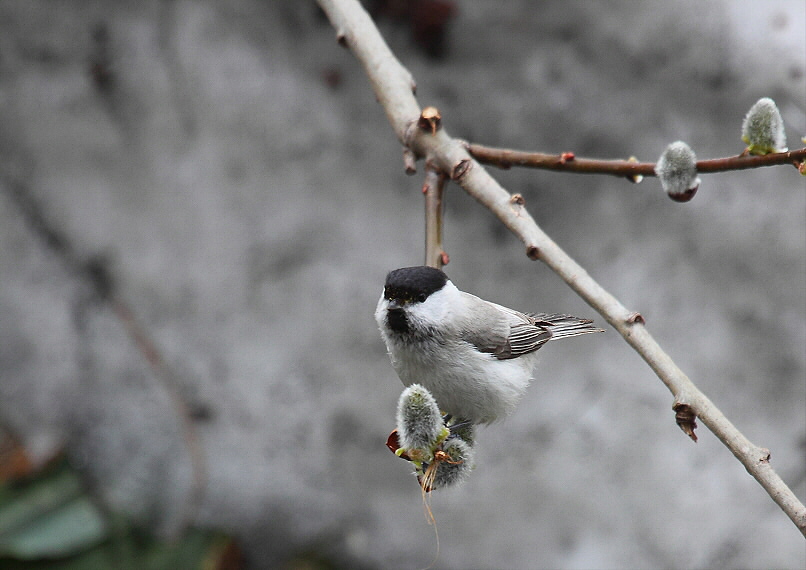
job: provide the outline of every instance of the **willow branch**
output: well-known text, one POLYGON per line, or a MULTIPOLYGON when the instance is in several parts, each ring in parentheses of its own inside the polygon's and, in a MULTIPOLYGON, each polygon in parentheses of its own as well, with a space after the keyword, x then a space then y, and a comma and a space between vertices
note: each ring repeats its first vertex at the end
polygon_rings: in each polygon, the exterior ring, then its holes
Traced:
MULTIPOLYGON (((504 169, 508 169, 515 166, 585 174, 603 174, 617 176, 635 180, 639 177, 656 176, 655 163, 641 162, 634 160, 602 160, 577 157, 572 153, 550 154, 495 148, 467 142, 466 147, 470 155, 480 163, 492 165, 504 169)), ((697 173, 713 173, 782 165, 793 165, 799 169, 806 159, 806 148, 787 152, 773 153, 761 156, 742 154, 737 156, 697 161, 697 173)))
POLYGON ((528 256, 547 265, 590 305, 606 319, 643 358, 675 397, 675 408, 686 405, 736 457, 806 536, 806 509, 771 466, 769 451, 750 442, 698 388, 661 348, 648 331, 640 314, 627 309, 612 295, 604 289, 578 264, 542 231, 525 208, 522 197, 512 196, 477 162, 471 157, 464 143, 449 136, 444 129, 426 129, 417 126, 421 111, 412 91, 413 80, 410 74, 393 55, 368 15, 356 0, 318 0, 336 30, 339 42, 349 47, 362 65, 369 78, 378 101, 382 104, 393 129, 400 141, 418 157, 428 157, 474 198, 487 208, 524 243, 528 256))
POLYGON ((150 366, 155 377, 167 394, 179 420, 183 439, 188 450, 192 477, 187 499, 183 504, 176 526, 172 530, 171 534, 175 537, 181 536, 191 524, 203 497, 207 479, 207 469, 202 444, 188 404, 181 394, 178 381, 165 361, 160 350, 135 317, 134 313, 124 300, 113 295, 109 300, 114 313, 125 328, 128 335, 150 366))
POLYGON ((102 257, 84 259, 78 254, 69 237, 58 229, 45 214, 44 208, 34 197, 34 193, 22 179, 15 176, 2 176, 0 181, 17 205, 28 225, 47 248, 58 254, 66 266, 87 284, 97 300, 107 304, 124 328, 128 336, 150 367, 161 388, 168 394, 172 406, 180 422, 182 438, 188 452, 191 465, 191 485, 176 525, 172 530, 173 535, 178 536, 190 525, 201 501, 206 484, 207 472, 202 445, 188 405, 181 393, 178 380, 174 377, 157 346, 137 320, 130 306, 117 292, 110 270, 102 257))
POLYGON ((425 199, 425 218, 426 222, 425 235, 425 265, 441 269, 449 260, 448 254, 444 251, 443 242, 443 198, 444 188, 447 177, 442 171, 427 165, 424 183, 422 189, 425 199))

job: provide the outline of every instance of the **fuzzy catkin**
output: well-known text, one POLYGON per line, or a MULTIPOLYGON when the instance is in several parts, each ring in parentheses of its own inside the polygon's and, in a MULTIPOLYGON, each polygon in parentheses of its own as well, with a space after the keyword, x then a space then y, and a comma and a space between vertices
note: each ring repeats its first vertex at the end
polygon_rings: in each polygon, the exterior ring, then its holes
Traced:
POLYGON ((397 413, 397 423, 400 446, 405 449, 430 449, 443 432, 443 423, 441 414, 436 401, 428 390, 419 384, 413 384, 405 389, 399 398, 397 413))
POLYGON ((771 98, 765 97, 758 100, 747 113, 742 125, 742 141, 748 144, 748 151, 752 154, 762 155, 774 152, 786 152, 786 138, 783 120, 775 103, 771 98))
POLYGON ((700 184, 700 180, 697 175, 696 155, 686 142, 676 141, 668 146, 661 155, 656 165, 655 170, 665 192, 672 198, 678 201, 686 201, 693 196, 700 184))
POLYGON ((457 484, 462 481, 468 476, 474 465, 474 452, 472 447, 466 442, 459 438, 450 438, 445 443, 442 450, 450 457, 447 460, 439 461, 436 467, 436 471, 432 485, 434 489, 457 484))

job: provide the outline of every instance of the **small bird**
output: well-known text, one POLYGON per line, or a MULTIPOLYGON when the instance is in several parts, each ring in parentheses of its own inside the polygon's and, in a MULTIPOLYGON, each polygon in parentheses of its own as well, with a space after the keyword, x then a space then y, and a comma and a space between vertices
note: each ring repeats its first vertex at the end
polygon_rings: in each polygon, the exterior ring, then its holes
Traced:
POLYGON ((393 366, 404 385, 421 384, 432 393, 442 411, 456 418, 479 424, 492 422, 512 412, 528 386, 536 360, 536 351, 548 341, 603 331, 593 326, 591 320, 560 314, 522 313, 482 299, 458 289, 441 270, 423 265, 392 270, 387 276, 384 289, 376 308, 375 317, 386 345, 393 366))

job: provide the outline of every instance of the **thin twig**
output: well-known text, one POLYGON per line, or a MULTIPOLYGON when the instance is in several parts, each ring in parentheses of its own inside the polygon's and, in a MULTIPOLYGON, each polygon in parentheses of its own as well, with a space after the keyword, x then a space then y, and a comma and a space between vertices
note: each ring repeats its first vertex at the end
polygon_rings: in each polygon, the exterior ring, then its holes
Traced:
POLYGON ((192 523, 202 500, 207 480, 207 472, 204 451, 188 404, 181 394, 178 381, 164 359, 160 350, 138 321, 128 304, 121 298, 112 296, 109 300, 113 312, 125 328, 128 336, 149 364, 155 377, 169 397, 175 412, 180 421, 183 440, 187 448, 191 465, 191 483, 187 499, 183 502, 177 524, 172 530, 172 535, 179 538, 192 523))
POLYGON ((67 268, 88 285, 97 300, 108 305, 124 328, 128 336, 142 356, 148 363, 161 387, 168 395, 172 406, 181 424, 182 437, 190 458, 192 480, 187 499, 184 503, 177 524, 172 533, 178 537, 191 524, 194 516, 199 507, 206 484, 207 474, 203 449, 188 405, 181 393, 179 383, 168 366, 157 346, 138 322, 132 310, 122 297, 116 293, 112 276, 104 259, 100 257, 85 259, 77 252, 68 236, 57 228, 46 216, 43 206, 37 201, 31 188, 18 177, 4 176, 0 181, 17 205, 25 221, 44 246, 58 255, 67 268))
MULTIPOLYGON (((467 142, 466 147, 470 155, 481 163, 495 166, 506 170, 515 166, 585 174, 604 174, 634 179, 640 176, 656 176, 654 163, 625 160, 602 160, 576 157, 573 153, 550 154, 495 148, 467 142)), ((697 161, 697 173, 713 173, 781 165, 793 165, 797 167, 806 160, 806 148, 787 152, 775 153, 760 156, 745 154, 729 157, 697 161)))
POLYGON ((474 198, 486 207, 525 244, 528 257, 542 261, 552 269, 575 291, 607 320, 644 359, 672 393, 677 401, 684 401, 710 430, 722 441, 806 536, 806 509, 769 464, 769 451, 751 443, 690 380, 661 348, 647 330, 640 314, 628 310, 618 300, 605 290, 539 228, 523 205, 523 199, 516 200, 494 180, 484 168, 469 155, 464 143, 449 136, 443 128, 432 133, 416 127, 421 110, 411 90, 413 82, 411 76, 393 55, 368 15, 356 0, 318 0, 336 30, 340 43, 349 46, 365 70, 395 132, 402 143, 420 157, 428 157, 474 198))
POLYGON ((442 235, 443 207, 443 196, 445 183, 447 178, 441 170, 430 166, 426 166, 425 180, 422 189, 425 199, 425 218, 426 222, 425 241, 425 265, 440 269, 449 262, 448 254, 444 251, 442 235))

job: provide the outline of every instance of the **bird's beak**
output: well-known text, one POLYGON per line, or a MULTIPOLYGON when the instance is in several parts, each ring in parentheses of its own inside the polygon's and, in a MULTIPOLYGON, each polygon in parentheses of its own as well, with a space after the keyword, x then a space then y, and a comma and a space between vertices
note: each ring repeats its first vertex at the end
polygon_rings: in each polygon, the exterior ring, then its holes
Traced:
POLYGON ((403 304, 396 300, 389 300, 388 302, 387 309, 390 310, 399 310, 403 308, 403 304))

